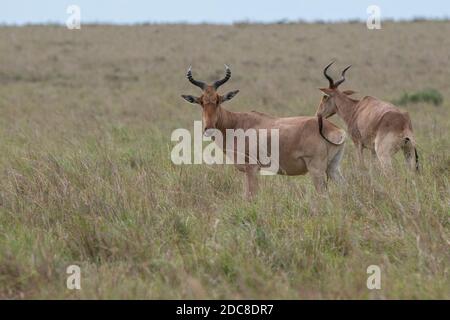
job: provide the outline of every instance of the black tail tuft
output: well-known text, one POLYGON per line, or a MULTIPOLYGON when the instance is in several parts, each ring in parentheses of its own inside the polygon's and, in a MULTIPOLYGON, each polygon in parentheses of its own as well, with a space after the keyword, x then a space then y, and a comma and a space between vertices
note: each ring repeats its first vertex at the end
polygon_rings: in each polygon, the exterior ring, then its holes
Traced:
MULTIPOLYGON (((414 145, 415 159, 415 168, 417 172, 420 170, 419 161, 419 156, 417 150, 417 149, 414 145)), ((409 137, 405 137, 404 144, 405 142, 405 145, 409 143, 411 143, 411 139, 409 137)))
POLYGON ((416 165, 415 163, 416 169, 416 171, 419 171, 419 156, 416 148, 414 148, 415 153, 415 157, 416 163, 415 161, 416 165))

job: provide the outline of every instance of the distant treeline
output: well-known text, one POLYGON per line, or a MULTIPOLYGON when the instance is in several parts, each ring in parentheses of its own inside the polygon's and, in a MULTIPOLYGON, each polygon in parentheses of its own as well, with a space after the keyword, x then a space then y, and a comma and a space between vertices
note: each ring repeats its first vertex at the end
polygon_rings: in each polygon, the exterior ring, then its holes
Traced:
MULTIPOLYGON (((171 22, 167 21, 159 22, 151 21, 131 23, 118 23, 105 21, 103 22, 95 22, 91 21, 84 23, 82 21, 82 25, 120 25, 129 26, 152 25, 214 25, 267 25, 300 24, 349 24, 366 23, 365 19, 353 18, 355 19, 337 20, 323 20, 319 19, 310 21, 301 19, 292 20, 288 19, 281 19, 267 22, 254 20, 238 20, 231 23, 219 22, 209 22, 207 21, 196 23, 185 21, 171 22)), ((428 21, 446 22, 450 20, 450 17, 444 16, 446 17, 437 18, 415 17, 411 19, 403 19, 383 18, 381 23, 430 22, 428 21)), ((66 26, 63 22, 48 21, 43 23, 35 23, 15 24, 0 22, 0 27, 23 26, 66 26)))

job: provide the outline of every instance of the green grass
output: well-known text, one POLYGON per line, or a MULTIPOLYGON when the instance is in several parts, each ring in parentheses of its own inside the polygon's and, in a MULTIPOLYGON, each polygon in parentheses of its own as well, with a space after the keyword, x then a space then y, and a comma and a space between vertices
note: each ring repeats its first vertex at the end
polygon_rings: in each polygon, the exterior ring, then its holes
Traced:
POLYGON ((418 23, 385 23, 382 31, 367 31, 364 24, 193 26, 140 26, 128 27, 84 26, 79 33, 56 27, 0 28, 0 137, 0 298, 55 299, 159 298, 400 299, 449 299, 449 216, 450 127, 448 74, 440 71, 448 64, 450 22, 422 22, 418 23), (415 92, 426 82, 445 97, 440 109, 423 102, 409 105, 423 169, 419 176, 408 173, 399 154, 393 175, 385 177, 367 153, 368 170, 358 169, 354 146, 348 141, 342 167, 347 186, 330 185, 329 194, 323 198, 315 193, 310 177, 261 176, 260 192, 253 203, 242 200, 243 176, 230 166, 176 166, 170 162, 171 130, 181 127, 192 129, 192 121, 201 119, 200 110, 183 102, 179 95, 199 93, 185 78, 186 67, 192 63, 196 77, 206 81, 222 75, 223 62, 232 65, 233 77, 223 90, 240 89, 242 93, 226 106, 231 110, 256 110, 282 116, 313 114, 321 96, 317 88, 326 85, 321 68, 334 57, 343 66, 352 63, 345 87, 388 100, 404 91, 415 92), (66 289, 66 267, 72 264, 81 266, 81 291, 66 289), (373 264, 381 266, 381 290, 368 291, 366 268, 373 264), (420 81, 405 76, 409 74, 421 74, 420 81))
POLYGON ((442 94, 438 91, 434 89, 426 89, 413 93, 404 93, 399 99, 394 101, 395 104, 403 106, 412 103, 416 104, 421 102, 428 103, 438 106, 443 103, 443 98, 442 94))

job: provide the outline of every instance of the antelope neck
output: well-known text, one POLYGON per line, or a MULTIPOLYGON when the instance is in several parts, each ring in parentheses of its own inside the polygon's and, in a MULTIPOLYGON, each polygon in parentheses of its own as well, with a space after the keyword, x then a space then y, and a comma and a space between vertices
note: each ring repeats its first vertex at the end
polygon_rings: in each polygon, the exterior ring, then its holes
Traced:
POLYGON ((216 126, 216 128, 222 132, 224 135, 226 130, 227 129, 237 129, 238 120, 237 118, 237 114, 233 112, 227 110, 219 106, 218 115, 218 120, 216 126))
POLYGON ((351 120, 354 116, 354 114, 356 110, 356 105, 358 104, 359 100, 355 100, 348 97, 339 95, 336 99, 335 104, 336 104, 337 114, 343 119, 345 123, 346 123, 348 127, 351 121, 351 120))

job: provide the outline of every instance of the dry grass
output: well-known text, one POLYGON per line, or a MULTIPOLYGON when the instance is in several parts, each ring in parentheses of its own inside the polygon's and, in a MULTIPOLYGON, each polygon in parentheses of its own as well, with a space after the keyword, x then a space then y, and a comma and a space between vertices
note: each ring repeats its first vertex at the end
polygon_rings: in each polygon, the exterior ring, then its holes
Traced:
POLYGON ((450 89, 449 82, 450 22, 385 23, 381 31, 368 31, 363 24, 195 26, 83 26, 81 31, 69 31, 62 27, 0 27, 0 298, 438 298, 449 299, 449 169, 450 89), (192 128, 192 120, 200 120, 200 110, 182 101, 179 94, 195 94, 199 91, 185 80, 186 67, 193 63, 195 75, 208 81, 223 75, 223 62, 232 66, 233 77, 223 90, 239 88, 241 92, 227 107, 232 110, 257 110, 282 116, 314 114, 320 95, 317 87, 326 85, 320 70, 333 58, 339 66, 354 64, 345 87, 388 100, 398 99, 405 92, 415 92, 427 88, 437 89, 444 97, 442 106, 420 103, 405 106, 412 116, 423 166, 423 174, 411 177, 403 168, 401 157, 396 164, 398 171, 387 180, 374 165, 366 172, 356 168, 354 148, 349 141, 342 169, 350 185, 344 189, 331 185, 329 197, 319 200, 308 177, 263 177, 261 193, 253 204, 241 200, 242 176, 229 166, 174 166, 170 161, 170 132, 177 127, 192 128), (82 291, 67 291, 65 269, 70 263, 82 266, 82 291), (382 290, 370 291, 366 288, 366 267, 372 263, 382 266, 382 290))

